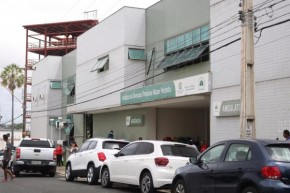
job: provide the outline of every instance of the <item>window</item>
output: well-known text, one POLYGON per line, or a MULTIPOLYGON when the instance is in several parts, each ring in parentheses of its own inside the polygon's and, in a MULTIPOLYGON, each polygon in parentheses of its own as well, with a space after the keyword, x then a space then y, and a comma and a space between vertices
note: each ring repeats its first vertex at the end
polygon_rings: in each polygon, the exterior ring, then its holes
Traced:
POLYGON ((209 45, 202 45, 200 46, 184 50, 180 52, 170 55, 166 56, 160 63, 157 68, 162 69, 162 68, 166 68, 177 65, 187 62, 192 62, 200 58, 205 51, 207 50, 208 46, 209 45))
POLYGON ((266 145, 266 149, 271 159, 273 160, 286 162, 290 162, 290 148, 289 144, 272 144, 267 146, 266 145))
POLYGON ((49 148, 51 147, 49 141, 40 140, 36 139, 31 139, 33 140, 22 140, 22 143, 21 141, 20 147, 34 147, 45 148, 49 148))
POLYGON ((215 163, 219 162, 220 159, 225 145, 223 144, 221 145, 219 145, 212 148, 205 153, 200 159, 201 162, 206 163, 215 163))
POLYGON ((109 56, 104 56, 106 57, 103 57, 99 59, 91 70, 91 72, 98 70, 96 71, 101 72, 102 72, 106 70, 108 70, 109 66, 109 56))
POLYGON ((161 148, 164 156, 173 156, 190 157, 197 157, 199 153, 195 148, 188 147, 184 145, 162 145, 161 148))
POLYGON ((182 49, 189 48, 187 47, 194 46, 201 43, 201 42, 208 41, 209 39, 209 25, 204 25, 204 26, 194 29, 193 30, 177 36, 169 39, 164 42, 165 52, 165 54, 168 54, 179 51, 182 49))
POLYGON ((143 143, 140 143, 139 147, 136 153, 138 155, 144 154, 148 154, 153 153, 154 149, 154 145, 151 143, 145 142, 141 142, 143 143))
POLYGON ((62 88, 61 81, 50 81, 50 88, 53 89, 61 89, 62 88))
POLYGON ((135 153, 137 150, 140 143, 133 143, 127 146, 123 149, 121 150, 123 151, 120 151, 119 155, 122 156, 135 155, 135 153))
POLYGON ((128 144, 128 142, 124 142, 110 141, 105 141, 103 144, 103 149, 115 149, 119 150, 121 149, 128 144))
POLYGON ((91 141, 91 143, 89 145, 88 150, 90 150, 95 149, 95 148, 97 145, 97 141, 91 141))
POLYGON ((91 141, 87 141, 80 147, 79 152, 81 152, 86 151, 88 149, 90 142, 91 141))
POLYGON ((146 60, 145 51, 146 50, 142 49, 129 48, 128 53, 128 58, 132 60, 141 60, 145 61, 146 60))
POLYGON ((249 160, 251 159, 250 146, 247 144, 231 144, 226 155, 225 160, 227 162, 244 161, 249 160))
POLYGON ((68 96, 71 95, 69 96, 74 96, 74 92, 75 84, 73 83, 64 83, 64 88, 63 86, 64 94, 68 96))

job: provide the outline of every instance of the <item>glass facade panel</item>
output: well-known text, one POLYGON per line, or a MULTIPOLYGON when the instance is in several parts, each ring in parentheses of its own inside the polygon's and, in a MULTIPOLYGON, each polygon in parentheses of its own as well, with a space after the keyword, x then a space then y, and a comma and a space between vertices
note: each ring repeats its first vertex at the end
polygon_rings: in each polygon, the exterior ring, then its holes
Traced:
POLYGON ((207 25, 202 27, 201 28, 201 35, 200 38, 201 36, 201 41, 204 41, 209 40, 209 26, 207 25))
POLYGON ((128 55, 129 59, 134 60, 146 60, 145 51, 144 49, 137 49, 129 48, 128 53, 128 55))
POLYGON ((166 54, 177 51, 190 46, 198 44, 201 42, 209 40, 209 33, 210 35, 209 29, 209 25, 206 25, 199 28, 195 29, 191 31, 172 38, 167 40, 164 42, 165 48, 165 54, 166 54))
POLYGON ((62 88, 62 84, 61 81, 50 81, 50 88, 53 89, 61 89, 62 88))

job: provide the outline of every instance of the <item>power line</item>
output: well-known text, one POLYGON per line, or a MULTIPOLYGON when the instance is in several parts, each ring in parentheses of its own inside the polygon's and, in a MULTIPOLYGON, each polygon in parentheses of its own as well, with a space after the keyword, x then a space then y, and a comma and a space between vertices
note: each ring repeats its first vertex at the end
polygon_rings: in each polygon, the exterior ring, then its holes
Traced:
MULTIPOLYGON (((13 121, 15 120, 23 115, 22 113, 21 115, 20 115, 13 119, 13 121)), ((8 121, 0 124, 8 124, 6 123, 12 122, 12 120, 8 121)))

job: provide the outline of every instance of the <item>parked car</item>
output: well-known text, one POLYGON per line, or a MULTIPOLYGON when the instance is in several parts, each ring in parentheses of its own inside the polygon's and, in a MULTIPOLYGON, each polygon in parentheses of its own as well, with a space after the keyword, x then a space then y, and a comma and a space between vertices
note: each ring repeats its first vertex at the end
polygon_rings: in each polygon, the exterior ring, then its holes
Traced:
POLYGON ((198 157, 191 160, 192 164, 177 169, 176 174, 172 183, 172 193, 191 193, 196 192, 201 193, 205 192, 210 193, 265 193, 290 192, 290 142, 273 140, 228 140, 226 141, 219 142, 209 148, 198 157))
POLYGON ((15 150, 15 154, 12 161, 11 168, 16 176, 19 176, 21 171, 26 171, 39 172, 45 175, 47 174, 51 177, 54 177, 56 173, 56 156, 55 149, 52 145, 49 139, 41 138, 22 138, 19 145, 15 150))
POLYGON ((142 193, 151 193, 160 188, 169 188, 171 184, 176 169, 189 163, 189 158, 198 155, 199 153, 196 147, 189 145, 175 142, 147 140, 143 140, 141 141, 136 141, 131 143, 124 148, 112 158, 105 161, 101 169, 101 183, 103 188, 110 188, 113 182, 115 182, 139 186, 142 193))
POLYGON ((121 149, 129 143, 129 141, 112 139, 98 138, 93 138, 84 142, 77 152, 70 155, 66 163, 65 179, 68 181, 72 181, 78 177, 86 177, 88 184, 97 184, 99 177, 99 173, 101 164, 107 159, 111 157, 121 149))
POLYGON ((4 154, 4 149, 1 149, 0 152, 0 165, 1 167, 3 163, 2 162, 4 154))

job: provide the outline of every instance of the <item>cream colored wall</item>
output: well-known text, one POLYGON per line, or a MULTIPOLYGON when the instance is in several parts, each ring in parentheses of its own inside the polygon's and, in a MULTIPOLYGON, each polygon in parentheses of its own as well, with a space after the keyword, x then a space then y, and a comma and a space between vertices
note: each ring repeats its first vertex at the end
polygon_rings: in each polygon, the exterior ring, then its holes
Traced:
POLYGON ((106 137, 110 130, 114 130, 114 137, 117 139, 125 139, 131 141, 137 140, 139 136, 145 139, 155 139, 156 137, 155 113, 155 109, 139 109, 135 110, 125 111, 120 112, 106 113, 98 114, 94 114, 93 119, 93 137, 106 137), (144 126, 138 126, 134 127, 130 126, 126 126, 126 116, 137 116, 144 115, 144 126))

